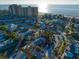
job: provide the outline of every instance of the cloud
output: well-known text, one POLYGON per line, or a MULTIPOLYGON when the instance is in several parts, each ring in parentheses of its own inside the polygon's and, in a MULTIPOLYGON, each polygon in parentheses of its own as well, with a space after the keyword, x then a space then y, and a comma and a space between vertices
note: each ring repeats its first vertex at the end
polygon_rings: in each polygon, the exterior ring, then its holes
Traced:
POLYGON ((42 3, 47 4, 79 4, 79 0, 0 0, 0 4, 42 4, 40 3, 44 4, 42 3))

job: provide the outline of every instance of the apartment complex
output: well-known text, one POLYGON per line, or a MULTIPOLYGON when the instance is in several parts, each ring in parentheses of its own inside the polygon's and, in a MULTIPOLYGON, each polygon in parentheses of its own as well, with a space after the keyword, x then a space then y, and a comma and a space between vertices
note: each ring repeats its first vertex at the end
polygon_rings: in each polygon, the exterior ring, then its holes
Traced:
POLYGON ((28 16, 37 17, 38 15, 38 7, 30 7, 32 6, 25 7, 20 6, 22 5, 17 5, 13 4, 15 5, 10 5, 9 8, 9 12, 11 15, 22 16, 28 16))

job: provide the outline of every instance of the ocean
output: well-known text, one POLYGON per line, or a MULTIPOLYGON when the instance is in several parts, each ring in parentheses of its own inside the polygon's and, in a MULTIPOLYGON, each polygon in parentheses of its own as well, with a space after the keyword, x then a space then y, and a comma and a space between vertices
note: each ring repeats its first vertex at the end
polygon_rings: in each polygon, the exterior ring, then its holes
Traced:
POLYGON ((47 7, 48 11, 48 13, 55 14, 64 14, 66 16, 72 16, 79 17, 79 5, 48 5, 48 9, 47 7))
MULTIPOLYGON (((74 16, 79 17, 79 5, 48 5, 47 8, 47 13, 56 14, 63 14, 67 16, 74 16)), ((8 6, 10 5, 0 5, 0 9, 8 9, 8 6)), ((24 6, 28 6, 26 5, 21 5, 24 6)))

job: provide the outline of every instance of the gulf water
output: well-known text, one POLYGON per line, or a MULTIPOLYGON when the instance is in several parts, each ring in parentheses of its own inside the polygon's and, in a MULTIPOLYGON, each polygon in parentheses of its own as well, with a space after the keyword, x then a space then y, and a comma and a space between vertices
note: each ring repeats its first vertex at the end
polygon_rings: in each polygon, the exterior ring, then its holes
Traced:
MULTIPOLYGON (((47 13, 56 14, 63 14, 67 16, 78 16, 79 18, 79 5, 54 5, 50 4, 52 5, 48 5, 46 9, 47 9, 47 13)), ((8 6, 10 5, 0 5, 0 9, 3 10, 4 9, 8 9, 8 6)), ((26 5, 21 5, 24 6, 28 6, 26 5)))

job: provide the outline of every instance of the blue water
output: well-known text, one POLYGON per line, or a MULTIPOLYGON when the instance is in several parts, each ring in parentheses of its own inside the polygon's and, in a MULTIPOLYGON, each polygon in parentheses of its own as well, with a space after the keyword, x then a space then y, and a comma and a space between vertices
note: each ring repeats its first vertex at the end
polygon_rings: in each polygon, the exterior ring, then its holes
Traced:
MULTIPOLYGON (((48 5, 47 9, 48 13, 57 14, 63 14, 69 16, 79 16, 79 5, 48 5)), ((8 9, 8 6, 10 5, 0 5, 0 9, 8 9)), ((28 6, 26 5, 21 5, 24 6, 28 6)))
POLYGON ((63 14, 67 16, 79 16, 79 5, 48 5, 48 9, 47 7, 49 13, 56 14, 63 14))

